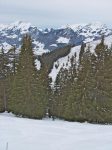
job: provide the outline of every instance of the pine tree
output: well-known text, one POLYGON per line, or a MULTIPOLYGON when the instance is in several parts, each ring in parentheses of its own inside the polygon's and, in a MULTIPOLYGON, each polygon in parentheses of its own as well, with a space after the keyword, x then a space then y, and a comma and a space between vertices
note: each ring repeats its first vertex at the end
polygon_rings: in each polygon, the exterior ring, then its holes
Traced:
POLYGON ((111 93, 112 89, 112 71, 111 67, 112 61, 112 53, 111 49, 109 49, 105 44, 102 49, 101 56, 100 54, 100 59, 97 59, 97 70, 96 74, 97 86, 97 97, 98 107, 98 111, 101 117, 100 118, 103 123, 106 121, 107 122, 112 122, 112 110, 111 112, 112 106, 112 91, 111 93))
POLYGON ((79 55, 79 63, 81 63, 82 58, 85 51, 86 44, 84 43, 82 43, 79 55))
POLYGON ((72 66, 68 69, 66 69, 62 67, 57 77, 55 85, 54 97, 55 99, 55 111, 56 109, 55 116, 61 118, 62 118, 66 120, 74 120, 74 108, 75 98, 75 94, 74 96, 75 91, 76 87, 75 89, 77 75, 76 74, 76 54, 70 59, 68 59, 68 60, 71 65, 72 66))
POLYGON ((76 57, 77 57, 76 53, 71 57, 70 61, 71 67, 69 68, 67 73, 68 73, 66 78, 66 82, 63 90, 65 91, 66 95, 66 100, 63 102, 65 102, 64 107, 65 105, 63 114, 65 119, 68 120, 72 121, 76 119, 75 118, 76 114, 75 116, 76 111, 75 107, 76 99, 76 95, 77 79, 77 66, 76 57))
POLYGON ((12 74, 11 78, 11 82, 9 94, 8 106, 8 110, 13 112, 19 115, 35 118, 41 118, 44 116, 45 110, 46 105, 45 98, 43 98, 44 93, 43 89, 43 85, 41 80, 39 72, 37 72, 34 62, 35 59, 34 56, 32 48, 32 42, 30 36, 26 35, 23 39, 23 43, 21 48, 21 52, 19 58, 18 64, 17 66, 17 70, 14 76, 12 74))
POLYGON ((0 111, 5 111, 6 110, 7 96, 7 80, 6 79, 8 75, 9 71, 10 70, 8 65, 9 61, 8 58, 7 53, 4 53, 3 47, 0 52, 0 111))
POLYGON ((16 72, 17 59, 16 48, 15 46, 11 48, 8 52, 8 56, 11 60, 10 61, 11 67, 11 71, 14 75, 16 72))

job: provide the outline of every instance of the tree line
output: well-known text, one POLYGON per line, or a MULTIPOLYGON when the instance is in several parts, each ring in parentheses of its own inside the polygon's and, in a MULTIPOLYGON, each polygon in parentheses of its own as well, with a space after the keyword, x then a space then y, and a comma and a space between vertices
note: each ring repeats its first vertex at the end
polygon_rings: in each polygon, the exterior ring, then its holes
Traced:
POLYGON ((49 72, 51 69, 53 61, 56 61, 57 58, 61 57, 69 52, 71 48, 70 46, 64 48, 59 51, 55 51, 42 56, 39 60, 42 62, 42 66, 40 70, 37 70, 34 62, 36 58, 33 53, 32 42, 30 35, 25 35, 23 39, 19 57, 16 53, 16 47, 12 48, 9 52, 5 53, 3 49, 0 52, 0 112, 6 111, 15 113, 16 115, 25 117, 42 119, 44 117, 60 118, 65 120, 72 121, 78 121, 82 122, 85 121, 99 123, 112 123, 112 47, 107 46, 104 41, 104 37, 102 37, 101 42, 97 44, 93 54, 91 53, 91 49, 90 45, 86 45, 82 43, 79 56, 79 62, 76 61, 77 54, 75 53, 70 59, 68 56, 68 61, 71 65, 68 70, 64 68, 64 64, 59 73, 55 82, 54 88, 52 90, 50 86, 51 80, 48 76, 49 72))

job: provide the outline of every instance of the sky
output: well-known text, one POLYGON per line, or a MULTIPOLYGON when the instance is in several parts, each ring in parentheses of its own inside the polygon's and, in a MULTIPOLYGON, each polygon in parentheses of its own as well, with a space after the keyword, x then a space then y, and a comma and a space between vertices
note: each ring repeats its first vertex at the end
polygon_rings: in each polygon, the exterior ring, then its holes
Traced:
POLYGON ((86 23, 94 22, 98 21, 108 25, 108 26, 112 26, 112 0, 0 0, 0 24, 8 24, 17 21, 21 21, 30 22, 38 27, 43 27, 41 28, 50 27, 60 27, 60 26, 69 24, 86 23))

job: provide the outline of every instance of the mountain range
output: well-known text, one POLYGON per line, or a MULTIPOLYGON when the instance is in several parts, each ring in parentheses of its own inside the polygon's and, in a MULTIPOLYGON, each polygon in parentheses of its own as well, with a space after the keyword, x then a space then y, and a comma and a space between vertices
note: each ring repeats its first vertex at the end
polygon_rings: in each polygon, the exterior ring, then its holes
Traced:
POLYGON ((53 28, 49 29, 48 28, 44 29, 40 29, 35 26, 33 26, 29 23, 24 22, 20 21, 17 21, 17 22, 9 24, 10 25, 0 25, 0 48, 2 48, 6 51, 10 49, 12 46, 16 46, 16 48, 19 48, 21 45, 21 41, 24 34, 30 34, 32 38, 33 46, 37 55, 40 55, 45 52, 51 51, 56 49, 61 48, 67 45, 73 45, 77 46, 81 44, 83 42, 87 43, 93 41, 100 39, 102 35, 105 35, 106 37, 110 35, 112 35, 112 29, 109 29, 106 25, 99 22, 91 23, 87 24, 83 24, 67 25, 61 27, 56 29, 53 28))
MULTIPOLYGON (((76 52, 77 54, 77 62, 79 55, 80 49, 82 42, 87 44, 89 43, 90 44, 92 48, 90 49, 94 52, 95 47, 98 43, 102 36, 103 35, 105 36, 105 40, 107 45, 111 45, 112 39, 112 29, 108 28, 106 25, 99 22, 92 23, 86 24, 65 25, 61 27, 56 29, 52 28, 40 29, 35 26, 31 25, 31 23, 21 22, 23 21, 19 21, 6 25, 0 24, 0 49, 4 48, 4 52, 8 52, 8 50, 15 46, 18 54, 21 45, 22 39, 25 34, 29 34, 32 38, 33 47, 35 55, 41 55, 44 53, 50 52, 55 50, 59 50, 60 48, 64 48, 65 46, 70 45, 73 47, 68 55, 64 57, 57 59, 57 61, 54 61, 54 64, 52 69, 50 73, 49 72, 49 77, 52 78, 52 85, 54 85, 54 83, 59 72, 62 66, 65 68, 69 68, 71 66, 68 62, 68 57, 72 57, 76 52), (58 64, 58 68, 54 67, 58 64), (65 65, 68 64, 67 66, 65 65)), ((37 58, 35 62, 38 70, 41 68, 41 63, 37 58)))

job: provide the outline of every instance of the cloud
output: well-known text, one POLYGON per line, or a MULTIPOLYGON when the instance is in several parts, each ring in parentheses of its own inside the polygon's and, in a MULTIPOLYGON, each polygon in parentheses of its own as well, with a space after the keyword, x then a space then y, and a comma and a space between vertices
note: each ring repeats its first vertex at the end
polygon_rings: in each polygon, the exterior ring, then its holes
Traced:
POLYGON ((63 24, 74 23, 97 21, 101 21, 107 23, 107 24, 111 24, 112 23, 111 18, 112 10, 111 8, 112 4, 112 0, 55 0, 57 1, 51 0, 18 0, 20 1, 12 0, 0 0, 0 22, 11 22, 15 20, 26 20, 35 24, 39 26, 58 26, 63 24))

